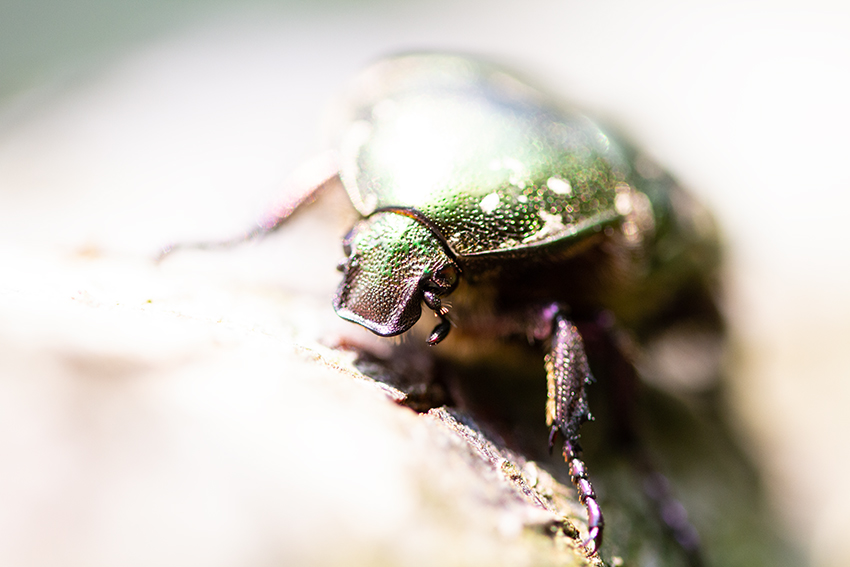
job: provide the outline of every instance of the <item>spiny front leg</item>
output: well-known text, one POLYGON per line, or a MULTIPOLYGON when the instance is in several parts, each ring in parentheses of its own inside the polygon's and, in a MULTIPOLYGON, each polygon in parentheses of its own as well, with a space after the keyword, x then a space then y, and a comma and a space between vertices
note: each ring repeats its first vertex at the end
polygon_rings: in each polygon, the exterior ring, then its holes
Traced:
POLYGON ((547 423, 550 427, 550 449, 559 433, 564 437, 563 455, 570 468, 571 480, 576 487, 581 501, 586 508, 588 520, 588 538, 584 545, 590 553, 596 553, 601 545, 604 523, 602 513, 586 471, 586 467, 581 458, 581 448, 579 442, 579 431, 582 424, 591 419, 585 388, 593 381, 582 339, 575 325, 567 319, 560 309, 547 309, 552 322, 551 347, 545 358, 548 383, 547 423))
POLYGON ((157 259, 158 263, 177 250, 188 249, 205 250, 235 246, 266 235, 278 229, 302 206, 310 202, 339 175, 339 158, 336 151, 328 150, 316 156, 296 169, 287 179, 281 192, 282 196, 270 211, 254 227, 235 237, 224 240, 180 243, 171 243, 162 248, 157 259))

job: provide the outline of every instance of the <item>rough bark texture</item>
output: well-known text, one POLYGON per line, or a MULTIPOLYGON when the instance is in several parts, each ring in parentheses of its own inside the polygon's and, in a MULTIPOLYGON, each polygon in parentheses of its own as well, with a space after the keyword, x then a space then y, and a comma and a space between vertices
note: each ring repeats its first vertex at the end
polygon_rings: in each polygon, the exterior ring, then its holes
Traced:
POLYGON ((351 352, 332 350, 303 336, 312 319, 329 315, 326 304, 271 290, 227 290, 207 276, 180 283, 183 259, 173 258, 174 268, 161 269, 145 258, 128 261, 112 257, 36 258, 7 255, 4 259, 0 385, 4 409, 0 444, 3 448, 4 538, 0 560, 5 565, 592 565, 575 546, 575 529, 566 517, 577 512, 572 493, 535 464, 492 443, 469 421, 444 407, 418 413, 399 403, 407 395, 356 370, 351 352))
MULTIPOLYGON (((3 405, 0 432, 4 542, 0 562, 7 565, 546 565, 590 565, 577 542, 585 518, 563 462, 546 454, 545 377, 541 353, 511 346, 474 356, 433 358, 419 338, 404 342, 379 340, 334 317, 328 298, 336 279, 332 255, 318 272, 311 271, 310 256, 337 237, 335 203, 331 197, 264 242, 219 252, 183 252, 157 265, 152 258, 90 249, 50 255, 4 247, 0 307, 0 399, 3 405), (258 277, 251 267, 281 262, 281 279, 258 277)), ((788 565, 759 508, 755 476, 706 410, 649 390, 641 402, 653 453, 703 536, 710 565, 788 565)), ((680 565, 684 558, 661 529, 628 459, 606 440, 603 383, 590 389, 598 421, 584 426, 585 452, 609 523, 602 557, 610 565, 680 565)))

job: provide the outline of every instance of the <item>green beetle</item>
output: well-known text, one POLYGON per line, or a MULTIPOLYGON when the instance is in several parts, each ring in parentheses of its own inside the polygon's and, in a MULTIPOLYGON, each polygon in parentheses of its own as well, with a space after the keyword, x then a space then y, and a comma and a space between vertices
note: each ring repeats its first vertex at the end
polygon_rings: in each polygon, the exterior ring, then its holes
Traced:
MULTIPOLYGON (((585 387, 593 381, 582 335, 593 334, 593 344, 609 351, 627 374, 635 371, 613 329, 628 329, 639 341, 672 321, 686 317, 718 318, 709 290, 718 264, 718 245, 710 215, 657 166, 628 145, 615 140, 582 115, 529 86, 499 67, 462 57, 442 54, 416 54, 384 59, 364 71, 354 83, 331 162, 322 161, 315 182, 300 182, 304 189, 248 237, 274 230, 299 206, 332 178, 340 178, 361 219, 344 238, 345 260, 338 266, 344 277, 332 302, 338 314, 384 337, 406 333, 420 318, 423 303, 441 319, 427 340, 432 345, 444 340, 452 328, 464 336, 519 335, 546 344, 545 365, 548 377, 547 422, 551 429, 550 446, 558 435, 564 439, 564 455, 588 517, 587 549, 593 554, 600 547, 604 525, 601 510, 580 456, 579 429, 590 418, 585 387), (442 301, 452 295, 451 311, 442 301)), ((685 548, 697 546, 689 523, 684 518, 669 526, 685 548)))
MULTIPOLYGON (((419 319, 422 300, 444 319, 428 342, 438 343, 450 330, 438 298, 452 293, 461 276, 473 286, 530 283, 524 297, 544 294, 547 301, 563 300, 576 309, 578 302, 600 305, 602 289, 580 298, 545 272, 607 239, 633 256, 653 230, 654 218, 647 196, 629 184, 627 160, 596 126, 577 113, 561 108, 499 69, 458 57, 429 55, 402 57, 383 61, 363 73, 353 95, 355 102, 339 143, 341 158, 340 176, 356 209, 365 217, 344 240, 349 258, 334 305, 339 314, 385 337, 406 332, 419 319)), ((615 266, 608 257, 595 271, 619 269, 626 275, 635 274, 633 266, 615 266)), ((618 275, 601 279, 613 283, 618 275)))
MULTIPOLYGON (((341 179, 354 206, 363 217, 343 240, 347 259, 339 266, 344 276, 333 302, 338 315, 385 337, 407 332, 420 317, 422 302, 441 318, 427 341, 434 345, 445 338, 454 324, 461 333, 474 336, 489 333, 525 335, 550 344, 545 360, 549 384, 546 417, 553 434, 564 437, 564 455, 588 515, 588 549, 599 549, 604 521, 580 456, 579 428, 589 417, 585 387, 593 380, 579 327, 591 325, 604 313, 640 335, 671 315, 681 315, 682 305, 698 297, 696 308, 717 319, 709 294, 703 293, 717 266, 717 241, 710 216, 653 163, 623 143, 616 142, 581 114, 561 105, 496 66, 450 55, 411 55, 381 61, 364 72, 354 86, 348 120, 338 141, 341 179), (441 300, 452 294, 452 316, 441 300)), ((690 525, 684 520, 671 528, 687 549, 696 546, 690 525)))

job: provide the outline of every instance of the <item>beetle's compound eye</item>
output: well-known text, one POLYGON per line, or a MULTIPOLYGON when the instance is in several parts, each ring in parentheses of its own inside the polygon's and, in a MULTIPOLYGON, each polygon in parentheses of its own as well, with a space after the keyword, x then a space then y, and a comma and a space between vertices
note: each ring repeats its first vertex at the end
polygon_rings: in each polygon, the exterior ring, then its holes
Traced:
POLYGON ((432 272, 426 272, 423 278, 422 285, 424 289, 435 292, 440 295, 446 295, 451 292, 458 283, 459 275, 459 271, 457 267, 454 263, 449 263, 432 272))

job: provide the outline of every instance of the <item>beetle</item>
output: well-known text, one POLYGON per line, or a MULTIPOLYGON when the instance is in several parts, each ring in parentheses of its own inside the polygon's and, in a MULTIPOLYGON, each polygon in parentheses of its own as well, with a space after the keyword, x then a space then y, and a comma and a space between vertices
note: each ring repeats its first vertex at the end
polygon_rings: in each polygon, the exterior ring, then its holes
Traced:
MULTIPOLYGON (((594 380, 585 343, 587 334, 611 353, 620 372, 635 374, 619 329, 625 329, 639 339, 683 316, 695 296, 701 311, 717 315, 708 289, 716 272, 718 246, 710 215, 664 171, 629 145, 611 136, 583 115, 492 64, 460 56, 443 54, 412 54, 383 59, 365 70, 354 82, 333 150, 312 164, 297 193, 245 238, 273 231, 332 179, 340 179, 361 218, 343 239, 342 280, 332 302, 337 314, 385 338, 406 333, 421 317, 423 304, 439 318, 426 342, 436 346, 452 332, 473 339, 482 335, 519 336, 544 345, 547 380, 546 422, 550 429, 550 448, 561 437, 564 457, 588 518, 587 551, 595 554, 601 545, 604 525, 601 507, 581 456, 580 428, 590 417, 587 388, 594 380)), ((671 527, 684 547, 694 546, 691 526, 684 520, 671 527)))

